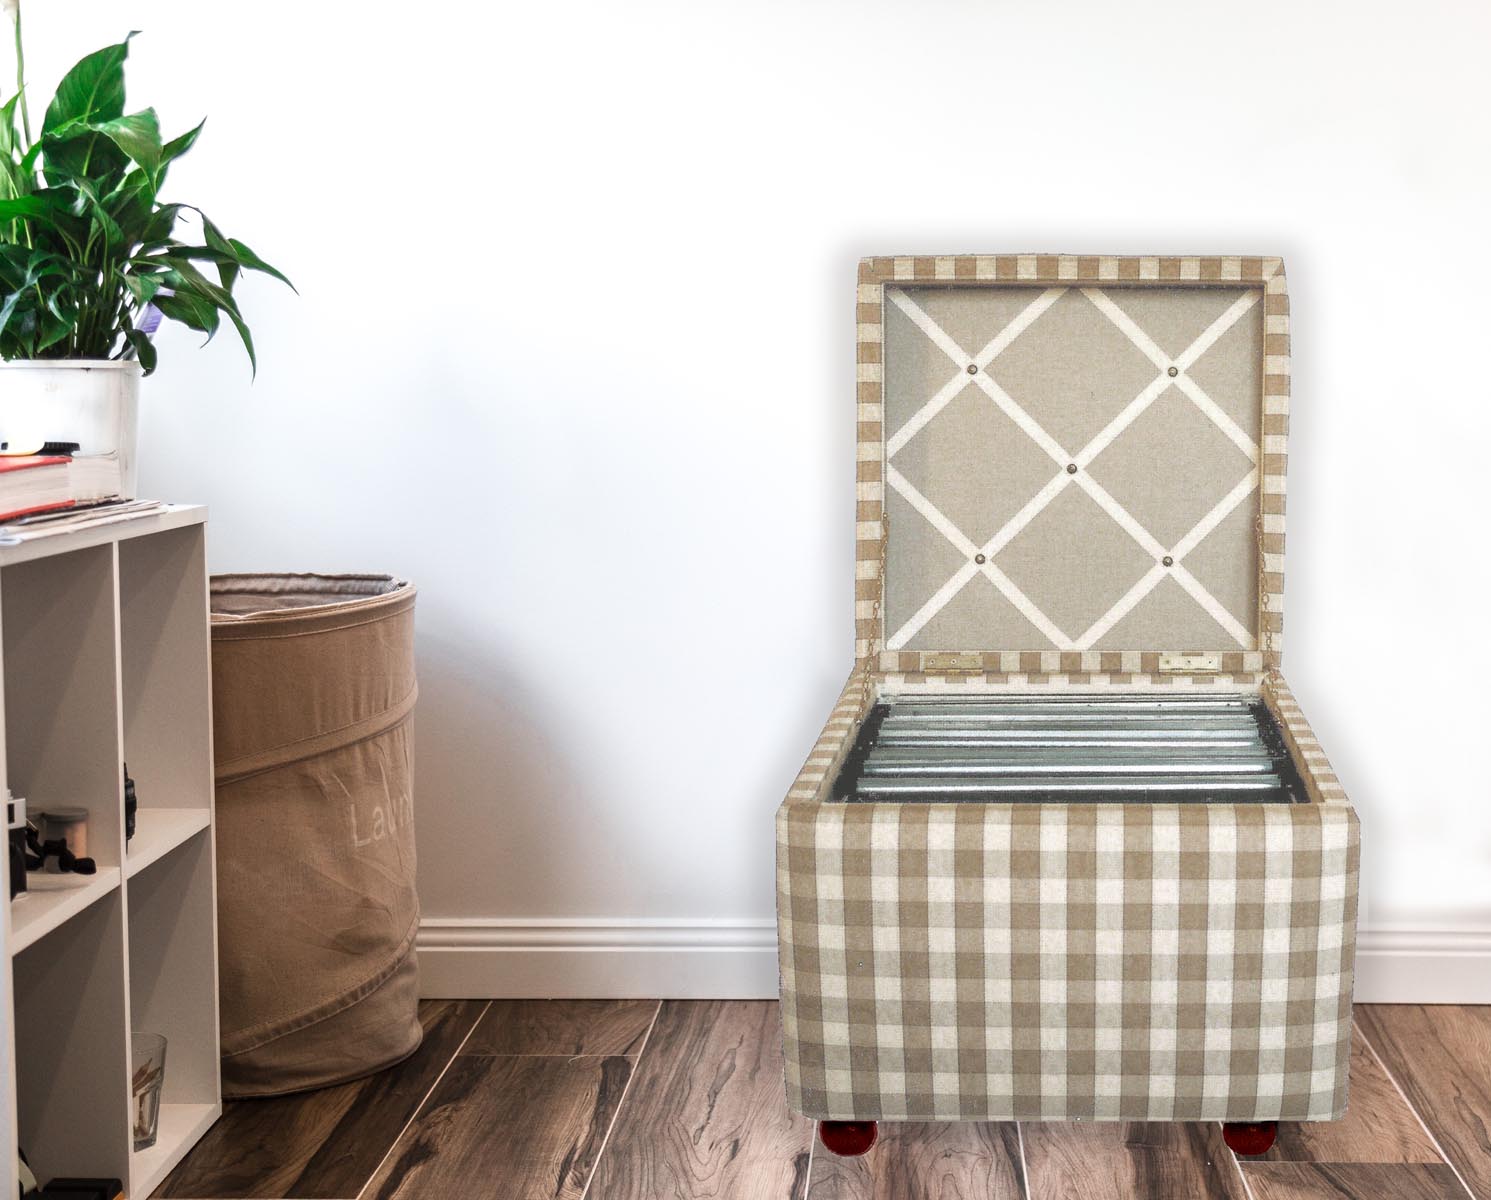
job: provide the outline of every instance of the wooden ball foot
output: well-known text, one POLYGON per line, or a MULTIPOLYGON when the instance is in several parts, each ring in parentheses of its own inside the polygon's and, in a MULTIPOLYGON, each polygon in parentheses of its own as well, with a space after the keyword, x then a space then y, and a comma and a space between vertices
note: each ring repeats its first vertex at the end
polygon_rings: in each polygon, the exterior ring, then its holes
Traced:
POLYGON ((817 1127, 819 1139, 825 1148, 836 1155, 844 1157, 854 1157, 863 1155, 871 1149, 878 1137, 878 1127, 875 1121, 819 1121, 817 1127))
POLYGON ((1227 1122, 1223 1124, 1224 1143, 1238 1155, 1253 1156, 1264 1154, 1273 1146, 1277 1136, 1278 1124, 1275 1120, 1256 1122, 1227 1122))

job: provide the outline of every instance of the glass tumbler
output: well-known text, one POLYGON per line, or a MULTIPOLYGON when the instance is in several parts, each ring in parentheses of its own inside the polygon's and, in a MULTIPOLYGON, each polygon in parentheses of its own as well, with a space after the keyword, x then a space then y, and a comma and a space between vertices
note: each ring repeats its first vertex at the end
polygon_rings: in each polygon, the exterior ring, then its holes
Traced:
POLYGON ((132 1036, 132 1115, 133 1149, 139 1151, 152 1147, 156 1143, 166 1056, 167 1041, 162 1035, 137 1031, 132 1036))

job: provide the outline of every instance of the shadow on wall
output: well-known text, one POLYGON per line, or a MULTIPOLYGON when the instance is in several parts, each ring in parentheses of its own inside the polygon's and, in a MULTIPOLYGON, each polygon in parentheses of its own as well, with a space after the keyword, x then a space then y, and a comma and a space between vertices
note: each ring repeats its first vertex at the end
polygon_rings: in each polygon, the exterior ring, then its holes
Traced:
POLYGON ((559 915, 590 912, 602 891, 573 869, 575 862, 621 861, 625 850, 585 798, 588 791, 579 771, 574 736, 562 737, 563 720, 545 711, 545 698, 490 649, 490 640, 461 642, 422 631, 418 642, 420 693, 415 725, 415 802, 419 890, 424 916, 559 915))
MULTIPOLYGON (((492 649, 492 640, 452 636, 448 611, 437 634, 421 628, 417 644, 421 694, 415 716, 414 785, 419 894, 424 918, 662 917, 682 910, 693 916, 769 917, 774 907, 774 815, 844 681, 832 670, 763 711, 746 707, 725 717, 673 710, 669 720, 680 729, 696 720, 662 755, 644 751, 630 760, 622 755, 627 735, 613 727, 623 718, 596 693, 565 697, 568 675, 539 678, 492 649), (721 730, 748 728, 763 757, 744 754, 734 771, 700 794, 696 780, 709 775, 721 751, 721 730), (698 820, 701 794, 714 805, 709 821, 698 820), (659 832, 671 820, 682 823, 669 837, 659 832), (646 814, 636 809, 645 799, 655 802, 646 814)), ((732 735, 723 742, 738 754, 742 743, 732 735)))

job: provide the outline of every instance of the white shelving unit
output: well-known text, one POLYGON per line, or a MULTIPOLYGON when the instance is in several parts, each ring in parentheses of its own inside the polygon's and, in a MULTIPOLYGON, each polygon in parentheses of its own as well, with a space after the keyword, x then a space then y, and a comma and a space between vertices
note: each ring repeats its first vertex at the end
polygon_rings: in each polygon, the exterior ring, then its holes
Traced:
POLYGON ((0 975, 0 1146, 11 1169, 19 1145, 42 1183, 57 1175, 121 1177, 130 1197, 144 1200, 221 1113, 219 1078, 210 663, 203 507, 175 507, 128 521, 0 548, 0 785, 25 798, 32 813, 52 805, 88 808, 90 853, 99 866, 95 876, 30 874, 27 892, 6 906, 0 926, 8 969, 0 975), (130 1030, 163 1033, 169 1044, 157 1144, 138 1154, 131 1149, 130 1030), (127 763, 138 794, 135 834, 125 845, 122 770, 127 763))

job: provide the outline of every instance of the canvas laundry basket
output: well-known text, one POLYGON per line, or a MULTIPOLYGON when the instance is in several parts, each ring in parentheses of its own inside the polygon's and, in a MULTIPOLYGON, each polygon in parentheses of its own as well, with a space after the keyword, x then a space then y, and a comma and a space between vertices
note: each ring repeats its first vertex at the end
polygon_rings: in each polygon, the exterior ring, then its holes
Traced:
POLYGON ((412 746, 408 721, 417 693, 413 653, 414 586, 386 575, 216 575, 211 586, 223 1093, 230 1096, 270 1095, 329 1085, 369 1073, 403 1059, 420 1044, 414 940, 418 922, 412 800, 412 746))

